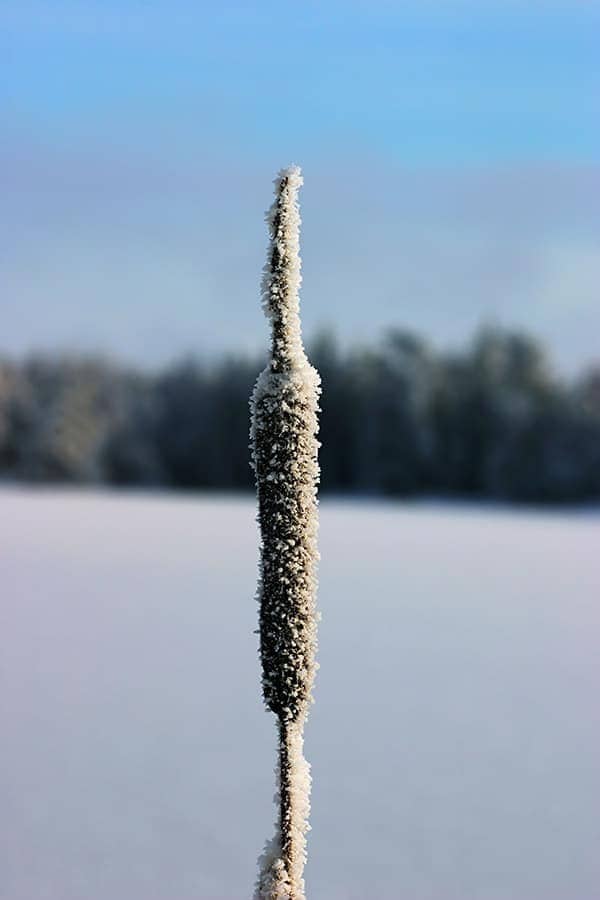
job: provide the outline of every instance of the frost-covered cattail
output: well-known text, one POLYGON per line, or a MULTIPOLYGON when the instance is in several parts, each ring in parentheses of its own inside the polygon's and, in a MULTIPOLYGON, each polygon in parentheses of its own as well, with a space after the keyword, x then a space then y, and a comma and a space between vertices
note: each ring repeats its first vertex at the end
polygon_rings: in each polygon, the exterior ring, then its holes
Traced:
POLYGON ((260 647, 264 701, 278 719, 279 734, 278 787, 278 813, 275 836, 267 845, 261 858, 255 900, 305 900, 303 874, 306 855, 311 770, 303 755, 303 730, 308 710, 316 666, 317 622, 316 602, 318 461, 317 419, 320 384, 318 373, 309 363, 302 344, 299 311, 300 272, 298 190, 303 183, 300 168, 291 167, 280 172, 275 182, 275 201, 267 214, 270 242, 262 283, 262 302, 272 330, 272 344, 269 362, 257 381, 251 401, 252 417, 251 436, 258 497, 261 555, 258 595, 260 607, 260 647))

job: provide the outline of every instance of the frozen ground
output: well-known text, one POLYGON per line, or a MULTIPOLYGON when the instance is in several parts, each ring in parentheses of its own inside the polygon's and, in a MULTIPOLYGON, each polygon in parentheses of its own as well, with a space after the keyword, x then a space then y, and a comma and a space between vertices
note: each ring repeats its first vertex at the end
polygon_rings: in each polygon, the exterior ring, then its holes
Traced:
MULTIPOLYGON (((600 896, 600 518, 594 515, 530 513, 329 502, 322 505, 321 666, 306 747, 314 775, 313 819, 307 881, 309 900, 595 900, 600 896)), ((4 900, 240 900, 251 897, 256 858, 271 828, 275 722, 260 706, 255 604, 256 540, 253 503, 247 499, 180 499, 6 490, 0 492, 0 722, 0 897, 4 900)))

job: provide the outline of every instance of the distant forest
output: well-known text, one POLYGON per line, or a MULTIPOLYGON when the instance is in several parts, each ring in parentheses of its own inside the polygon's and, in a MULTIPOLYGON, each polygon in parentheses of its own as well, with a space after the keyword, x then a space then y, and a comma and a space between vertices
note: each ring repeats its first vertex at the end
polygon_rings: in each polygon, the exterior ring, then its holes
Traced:
MULTIPOLYGON (((600 365, 568 380, 558 377, 540 343, 524 334, 485 328, 459 353, 438 352, 417 335, 391 329, 377 345, 342 350, 332 336, 323 334, 309 344, 309 356, 321 373, 323 386, 320 441, 323 492, 396 496, 426 495, 497 499, 530 502, 569 502, 600 499, 600 365)), ((0 478, 10 480, 172 487, 180 489, 250 489, 254 483, 249 461, 249 396, 264 358, 230 357, 209 363, 189 358, 151 375, 99 359, 36 355, 22 361, 0 360, 0 478)))

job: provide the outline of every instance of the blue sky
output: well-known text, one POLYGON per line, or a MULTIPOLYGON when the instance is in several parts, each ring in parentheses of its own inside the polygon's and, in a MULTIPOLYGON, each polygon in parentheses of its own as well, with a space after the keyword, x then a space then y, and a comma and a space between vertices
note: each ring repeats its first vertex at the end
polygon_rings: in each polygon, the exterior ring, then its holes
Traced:
POLYGON ((305 319, 309 331, 328 324, 349 340, 378 334, 387 323, 420 329, 442 344, 462 341, 480 321, 490 319, 530 328, 549 341, 560 362, 568 367, 592 359, 596 352, 590 329, 600 328, 594 289, 598 282, 600 98, 599 2, 366 2, 242 3, 5 1, 0 7, 3 208, 0 221, 7 316, 0 350, 17 353, 44 346, 102 350, 153 364, 184 352, 260 346, 265 337, 256 290, 265 241, 262 217, 276 169, 292 160, 304 166, 305 319))

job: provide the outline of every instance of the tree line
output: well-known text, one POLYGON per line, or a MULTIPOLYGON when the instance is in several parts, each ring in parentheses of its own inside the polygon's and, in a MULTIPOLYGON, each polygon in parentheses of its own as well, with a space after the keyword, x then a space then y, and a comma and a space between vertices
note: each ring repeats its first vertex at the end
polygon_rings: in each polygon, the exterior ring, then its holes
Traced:
MULTIPOLYGON (((573 502, 600 498, 600 365, 570 379, 559 378, 541 344, 526 334, 485 328, 461 352, 439 352, 419 336, 395 328, 373 346, 342 348, 331 334, 322 334, 309 345, 309 355, 322 377, 320 454, 323 492, 397 496, 428 495, 490 498, 530 502, 573 502)), ((265 359, 230 356, 213 363, 189 358, 156 373, 138 371, 100 359, 36 355, 20 361, 0 360, 0 478, 13 480, 171 487, 185 489, 252 489, 254 480, 249 464, 249 395, 265 359)))

